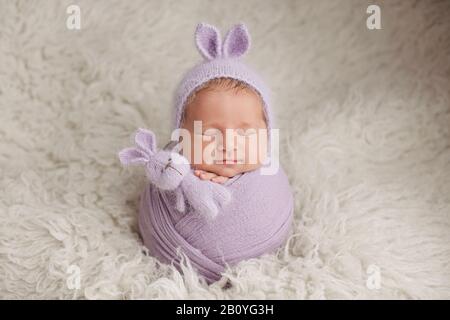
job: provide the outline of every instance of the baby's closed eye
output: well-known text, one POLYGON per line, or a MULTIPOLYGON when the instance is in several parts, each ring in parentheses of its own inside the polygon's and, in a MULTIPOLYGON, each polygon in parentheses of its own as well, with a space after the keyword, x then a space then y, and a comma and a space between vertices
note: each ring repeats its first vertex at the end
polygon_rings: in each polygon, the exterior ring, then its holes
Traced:
POLYGON ((258 131, 254 128, 247 128, 245 129, 236 129, 236 133, 241 136, 246 136, 255 135, 257 132, 258 131))
MULTIPOLYGON (((209 128, 205 130, 200 134, 200 135, 208 137, 213 137, 217 135, 223 135, 227 133, 227 131, 235 134, 242 135, 252 135, 257 133, 257 129, 253 128, 245 128, 231 129, 227 129, 223 134, 219 129, 209 128)), ((197 134, 199 133, 194 133, 197 134)))

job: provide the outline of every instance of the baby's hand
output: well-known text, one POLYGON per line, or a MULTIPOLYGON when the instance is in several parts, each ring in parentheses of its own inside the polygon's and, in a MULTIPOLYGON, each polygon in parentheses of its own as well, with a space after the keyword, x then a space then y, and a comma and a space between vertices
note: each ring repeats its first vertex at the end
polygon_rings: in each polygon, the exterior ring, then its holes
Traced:
POLYGON ((226 182, 229 178, 224 176, 221 176, 211 172, 209 172, 202 170, 194 170, 194 174, 198 177, 203 180, 209 180, 218 183, 222 184, 226 182))

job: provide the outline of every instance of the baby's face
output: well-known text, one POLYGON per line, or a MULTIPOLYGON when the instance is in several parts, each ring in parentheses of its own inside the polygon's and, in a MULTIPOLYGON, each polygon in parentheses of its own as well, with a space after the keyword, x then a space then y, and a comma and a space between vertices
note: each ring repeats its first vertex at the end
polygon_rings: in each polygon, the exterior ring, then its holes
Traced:
POLYGON ((212 90, 202 90, 197 93, 194 100, 186 107, 184 120, 181 127, 190 131, 191 141, 191 152, 182 151, 184 155, 188 158, 194 169, 204 170, 225 177, 232 177, 237 174, 257 169, 265 159, 266 153, 267 136, 258 134, 258 129, 267 129, 261 99, 256 93, 247 89, 237 91, 228 89, 216 88, 212 90), (194 158, 194 140, 201 143, 201 163, 195 163, 194 158), (201 132, 194 132, 194 121, 201 121, 202 128, 201 132), (227 139, 234 139, 233 145, 227 145, 227 139), (227 129, 233 130, 228 130, 231 135, 226 134, 227 129))

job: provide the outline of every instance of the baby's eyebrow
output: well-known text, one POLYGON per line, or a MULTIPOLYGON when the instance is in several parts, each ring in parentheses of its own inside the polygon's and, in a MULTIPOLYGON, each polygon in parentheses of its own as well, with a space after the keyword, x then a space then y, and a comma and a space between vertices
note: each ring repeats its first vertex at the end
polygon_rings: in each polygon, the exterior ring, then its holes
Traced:
POLYGON ((220 126, 220 124, 216 123, 202 123, 202 126, 205 128, 219 128, 220 126))
POLYGON ((240 122, 240 126, 241 128, 248 127, 252 127, 255 125, 252 123, 248 123, 250 122, 242 121, 244 122, 240 122))
MULTIPOLYGON (((203 128, 214 128, 219 129, 223 127, 223 124, 213 122, 215 123, 204 123, 202 124, 203 128)), ((245 121, 241 121, 237 127, 238 128, 251 128, 256 126, 254 125, 256 124, 245 121)))

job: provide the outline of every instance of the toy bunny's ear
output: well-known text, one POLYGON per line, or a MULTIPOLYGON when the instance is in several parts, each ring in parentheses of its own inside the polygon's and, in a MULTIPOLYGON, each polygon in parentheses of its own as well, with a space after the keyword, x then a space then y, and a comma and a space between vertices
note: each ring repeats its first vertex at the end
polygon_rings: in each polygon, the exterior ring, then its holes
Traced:
POLYGON ((128 148, 121 150, 119 153, 119 158, 123 166, 124 165, 143 164, 147 162, 148 160, 146 154, 142 151, 136 148, 128 148))
POLYGON ((236 58, 242 56, 249 50, 250 46, 250 36, 246 26, 242 23, 240 23, 231 28, 228 32, 225 38, 223 45, 223 56, 227 58, 236 58))
POLYGON ((135 136, 135 141, 138 146, 139 147, 150 155, 156 152, 156 138, 153 132, 149 130, 139 128, 135 136))
POLYGON ((196 27, 195 38, 196 44, 198 49, 202 55, 205 59, 210 60, 217 58, 221 55, 221 38, 220 33, 217 28, 211 25, 205 23, 201 23, 196 27))

